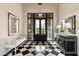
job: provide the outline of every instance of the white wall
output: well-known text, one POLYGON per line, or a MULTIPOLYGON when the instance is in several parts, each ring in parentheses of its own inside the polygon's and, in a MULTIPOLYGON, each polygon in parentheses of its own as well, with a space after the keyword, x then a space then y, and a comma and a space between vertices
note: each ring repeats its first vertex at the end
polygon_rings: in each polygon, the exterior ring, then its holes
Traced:
POLYGON ((20 4, 9 4, 11 3, 7 4, 9 3, 5 4, 7 3, 3 4, 4 3, 0 4, 0 38, 7 37, 8 37, 8 12, 9 12, 17 16, 18 18, 19 16, 19 32, 21 33, 23 31, 22 28, 23 27, 22 24, 23 23, 22 20, 23 20, 22 17, 22 12, 23 14, 22 9, 22 5, 20 4))
POLYGON ((6 4, 0 3, 0 55, 3 55, 5 53, 4 49, 5 51, 4 47, 4 43, 5 45, 6 40, 11 41, 10 39, 14 40, 15 38, 16 36, 17 38, 17 35, 13 36, 8 36, 8 12, 9 12, 17 16, 18 18, 19 16, 19 33, 22 33, 23 31, 23 11, 22 4, 18 4, 14 3, 16 4, 12 3, 11 4, 9 3, 10 4, 6 3, 8 4, 4 3, 6 4))
POLYGON ((79 3, 64 3, 62 4, 63 3, 59 4, 59 17, 63 17, 61 16, 67 15, 71 13, 76 13, 74 12, 79 11, 79 3))
POLYGON ((62 21, 60 20, 65 20, 67 18, 71 16, 76 15, 76 34, 78 38, 77 41, 77 52, 79 56, 79 3, 69 3, 71 4, 66 3, 64 4, 59 4, 59 20, 62 21))
POLYGON ((58 14, 58 8, 57 10, 58 4, 52 3, 43 3, 42 7, 41 4, 39 7, 37 3, 28 3, 23 5, 24 7, 24 23, 25 21, 24 26, 24 32, 26 35, 27 36, 26 32, 27 34, 27 25, 26 27, 27 23, 27 13, 43 13, 41 12, 46 13, 46 12, 50 13, 48 12, 54 13, 54 17, 53 15, 54 19, 53 18, 54 22, 54 30, 56 26, 56 23, 58 15, 57 12, 58 14))

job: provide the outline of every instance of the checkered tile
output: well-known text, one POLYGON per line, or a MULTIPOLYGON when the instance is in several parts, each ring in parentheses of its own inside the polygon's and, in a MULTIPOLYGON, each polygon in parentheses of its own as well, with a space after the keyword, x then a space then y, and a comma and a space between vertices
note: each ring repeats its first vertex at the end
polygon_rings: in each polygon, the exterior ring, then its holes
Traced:
MULTIPOLYGON (((35 41, 26 41, 24 42, 20 45, 17 47, 16 48, 16 54, 14 49, 10 54, 10 55, 15 56, 64 56, 66 55, 62 54, 60 49, 56 43, 51 41, 39 42, 38 43, 35 41), (45 47, 44 51, 40 51, 40 52, 36 50, 36 46, 44 46, 45 47)), ((39 49, 40 49, 40 48, 39 47, 39 49)))

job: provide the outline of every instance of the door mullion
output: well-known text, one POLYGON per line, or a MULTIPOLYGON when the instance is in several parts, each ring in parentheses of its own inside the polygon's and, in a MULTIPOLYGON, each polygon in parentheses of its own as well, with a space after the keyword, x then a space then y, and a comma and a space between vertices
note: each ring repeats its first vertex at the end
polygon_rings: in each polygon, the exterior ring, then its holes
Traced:
POLYGON ((40 29, 40 36, 41 34, 41 19, 39 19, 40 22, 39 27, 40 25, 39 31, 40 29))

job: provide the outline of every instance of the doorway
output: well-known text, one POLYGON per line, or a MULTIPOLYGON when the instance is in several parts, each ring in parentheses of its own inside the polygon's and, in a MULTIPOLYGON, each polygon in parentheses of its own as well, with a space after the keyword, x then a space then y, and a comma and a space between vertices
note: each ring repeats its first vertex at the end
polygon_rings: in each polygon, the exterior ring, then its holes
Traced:
POLYGON ((47 24, 46 19, 35 19, 34 22, 34 40, 37 41, 47 41, 47 24))
POLYGON ((47 41, 49 37, 52 41, 53 33, 54 33, 53 30, 53 13, 28 13, 27 15, 28 19, 27 24, 27 36, 28 40, 34 39, 32 40, 36 41, 47 41))

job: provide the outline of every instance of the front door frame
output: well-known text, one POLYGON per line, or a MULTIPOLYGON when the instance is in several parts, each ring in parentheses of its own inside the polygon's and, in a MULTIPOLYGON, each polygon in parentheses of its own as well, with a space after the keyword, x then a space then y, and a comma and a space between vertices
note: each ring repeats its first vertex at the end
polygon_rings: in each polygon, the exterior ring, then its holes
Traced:
MULTIPOLYGON (((27 26, 28 28, 27 28, 27 31, 28 33, 27 33, 28 36, 27 37, 28 40, 32 39, 32 40, 34 40, 34 32, 36 32, 34 31, 34 27, 35 25, 33 25, 33 30, 31 30, 32 32, 31 33, 33 33, 33 35, 32 36, 29 36, 28 34, 29 34, 28 29, 29 29, 29 25, 27 21, 27 26)), ((46 23, 48 19, 52 19, 52 22, 53 22, 53 13, 52 12, 44 12, 46 14, 46 23), (52 14, 52 17, 48 16, 48 14, 52 14)), ((34 24, 35 17, 34 17, 35 15, 34 14, 36 14, 37 12, 34 13, 27 13, 27 18, 29 20, 29 19, 32 19, 33 20, 33 23, 32 24, 34 24), (29 16, 29 15, 31 15, 29 16), (31 16, 31 17, 30 16, 31 16)), ((52 27, 52 39, 54 38, 54 30, 53 27, 52 27)), ((43 14, 43 13, 38 12, 39 14, 43 14)), ((48 27, 46 27, 46 31, 49 31, 47 30, 48 27)), ((48 32, 46 34, 48 36, 48 32)), ((54 22, 52 26, 54 25, 54 22)), ((49 39, 47 38, 48 41, 49 39)))
POLYGON ((33 22, 34 22, 33 26, 34 26, 33 30, 34 32, 34 41, 47 41, 47 19, 45 18, 35 18, 33 22), (40 23, 39 24, 40 28, 39 26, 39 33, 40 31, 39 35, 38 35, 35 35, 35 22, 37 19, 38 19, 40 23), (45 19, 43 20, 45 20, 45 35, 41 35, 41 20, 45 19), (36 40, 36 36, 39 38, 37 39, 36 40), (40 37, 38 37, 38 36, 39 36, 40 37))

